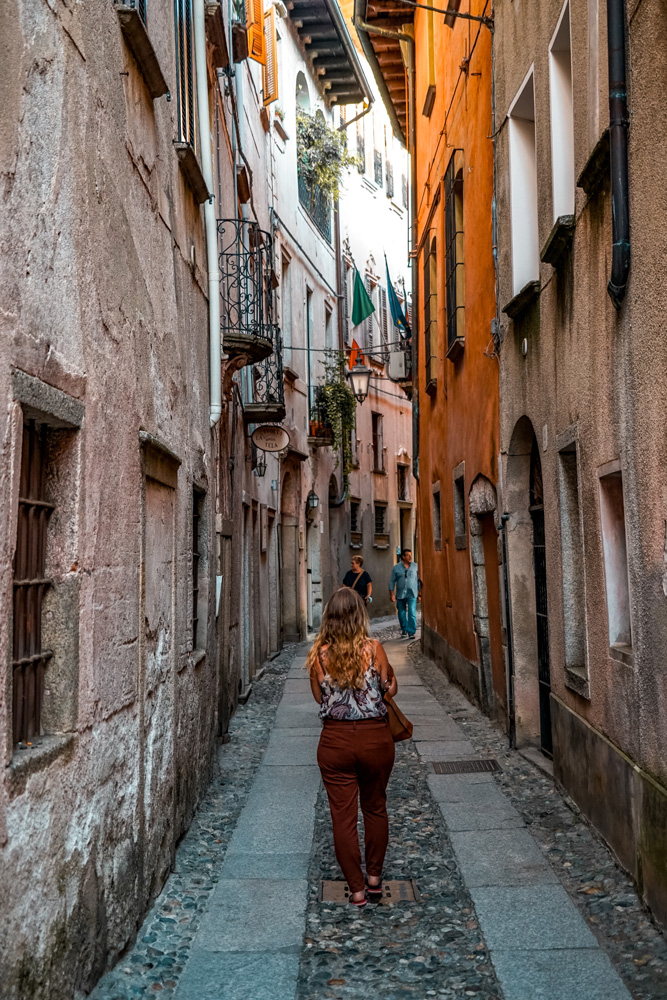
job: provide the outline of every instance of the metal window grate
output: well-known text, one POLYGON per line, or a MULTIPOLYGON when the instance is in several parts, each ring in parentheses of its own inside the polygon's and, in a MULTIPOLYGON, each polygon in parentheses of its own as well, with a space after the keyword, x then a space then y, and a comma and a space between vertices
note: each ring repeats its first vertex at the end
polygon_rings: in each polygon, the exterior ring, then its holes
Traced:
POLYGON ((192 31, 192 13, 191 0, 174 0, 177 77, 177 106, 179 129, 179 141, 187 143, 196 151, 194 84, 194 65, 192 31))
POLYGON ((350 528, 351 532, 355 533, 359 531, 359 518, 360 504, 359 502, 351 501, 350 506, 350 528))
POLYGON ((374 179, 377 186, 382 188, 383 184, 382 155, 382 154, 377 148, 374 152, 374 179))
MULTIPOLYGON (((421 900, 415 881, 410 879, 383 881, 383 896, 379 905, 389 905, 399 902, 417 902, 421 900)), ((348 903, 350 892, 348 885, 344 881, 332 880, 322 880, 320 888, 319 901, 327 903, 348 903)))
POLYGON ((463 291, 464 269, 463 244, 463 179, 462 150, 455 150, 450 159, 445 176, 445 244, 447 337, 448 349, 464 334, 464 311, 465 307, 463 291))
POLYGON ((496 759, 492 758, 456 761, 433 762, 433 769, 436 774, 452 774, 500 772, 501 768, 496 759))
POLYGON ((146 24, 146 0, 136 0, 135 5, 144 24, 146 24))
POLYGON ((300 204, 306 212, 317 229, 327 242, 332 243, 332 227, 331 223, 332 201, 328 193, 324 192, 316 185, 310 186, 299 171, 298 176, 298 188, 300 204))
POLYGON ((398 500, 404 502, 409 501, 409 489, 408 466, 399 464, 397 467, 397 484, 398 500))
POLYGON ((199 549, 200 537, 201 509, 203 498, 203 493, 194 487, 193 492, 192 525, 192 639, 193 650, 198 649, 198 627, 199 623, 198 614, 200 553, 199 549))
POLYGON ((382 504, 375 504, 374 512, 375 534, 386 534, 386 506, 382 504))
POLYGON ((51 582, 45 575, 47 528, 49 517, 54 509, 53 504, 47 502, 45 490, 46 472, 47 429, 45 425, 37 426, 33 419, 24 423, 17 531, 17 541, 14 562, 13 599, 13 652, 12 675, 13 697, 13 744, 30 740, 41 733, 41 711, 44 687, 44 671, 53 652, 42 649, 42 608, 44 595, 51 582))

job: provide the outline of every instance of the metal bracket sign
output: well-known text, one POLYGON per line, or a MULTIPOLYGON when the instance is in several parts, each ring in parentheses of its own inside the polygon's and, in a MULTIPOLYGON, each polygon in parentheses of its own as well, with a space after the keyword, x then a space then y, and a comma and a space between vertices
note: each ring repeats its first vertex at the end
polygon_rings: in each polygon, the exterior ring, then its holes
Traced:
POLYGON ((257 427, 252 434, 252 441, 258 449, 268 452, 279 452, 286 448, 290 442, 290 438, 286 429, 279 425, 272 425, 268 424, 257 427))

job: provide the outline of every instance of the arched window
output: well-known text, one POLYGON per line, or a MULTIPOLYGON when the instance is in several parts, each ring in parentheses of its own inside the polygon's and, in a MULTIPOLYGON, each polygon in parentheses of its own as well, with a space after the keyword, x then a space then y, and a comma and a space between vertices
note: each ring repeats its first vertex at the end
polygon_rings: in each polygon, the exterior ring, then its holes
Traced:
POLYGON ((307 83, 305 75, 302 71, 298 71, 296 81, 296 93, 295 95, 297 110, 301 110, 310 114, 311 106, 310 97, 307 83))

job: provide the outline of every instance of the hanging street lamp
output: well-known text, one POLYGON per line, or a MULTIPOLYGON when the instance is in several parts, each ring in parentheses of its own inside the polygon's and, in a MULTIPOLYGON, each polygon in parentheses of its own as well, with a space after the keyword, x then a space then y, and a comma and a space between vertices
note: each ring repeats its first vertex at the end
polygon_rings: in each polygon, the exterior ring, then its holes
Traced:
POLYGON ((368 394, 371 369, 364 365, 357 363, 346 373, 353 393, 359 404, 363 403, 368 394))

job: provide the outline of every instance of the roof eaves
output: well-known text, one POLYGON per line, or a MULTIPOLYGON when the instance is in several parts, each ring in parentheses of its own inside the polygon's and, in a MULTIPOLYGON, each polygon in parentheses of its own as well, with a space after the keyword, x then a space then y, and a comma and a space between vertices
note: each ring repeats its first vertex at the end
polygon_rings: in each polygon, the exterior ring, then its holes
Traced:
POLYGON ((402 144, 407 147, 406 137, 402 126, 399 120, 386 82, 384 77, 368 32, 362 25, 365 23, 367 0, 354 0, 354 16, 353 20, 362 48, 370 66, 391 122, 394 133, 402 144))

